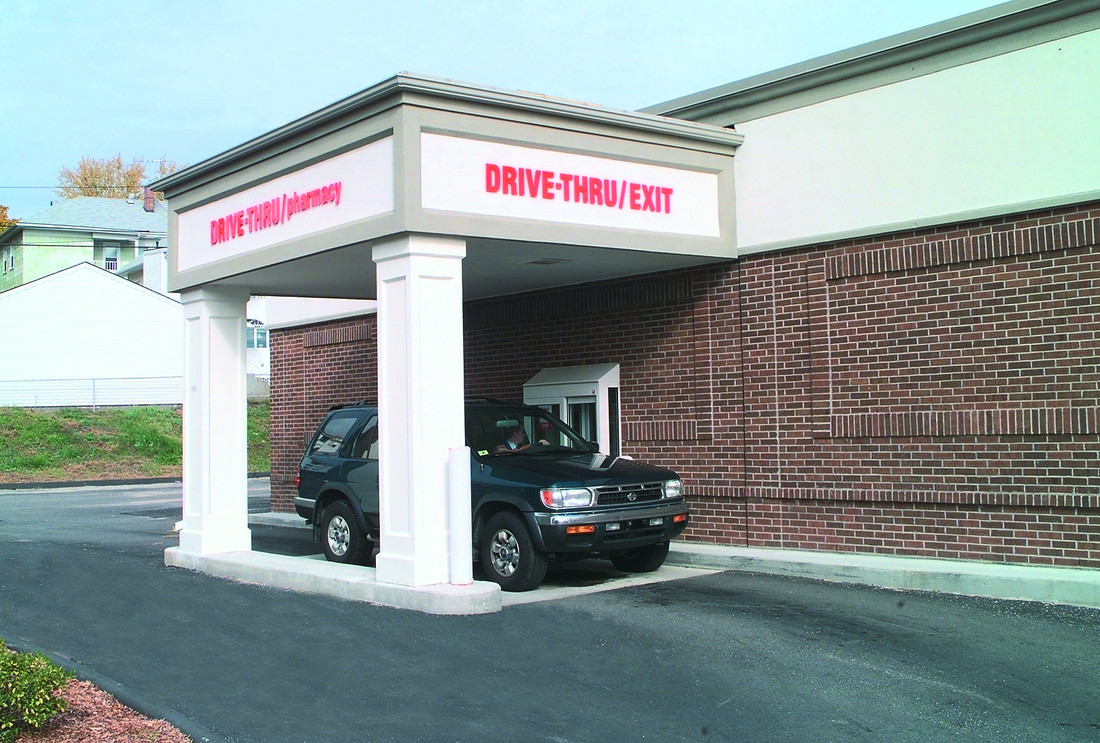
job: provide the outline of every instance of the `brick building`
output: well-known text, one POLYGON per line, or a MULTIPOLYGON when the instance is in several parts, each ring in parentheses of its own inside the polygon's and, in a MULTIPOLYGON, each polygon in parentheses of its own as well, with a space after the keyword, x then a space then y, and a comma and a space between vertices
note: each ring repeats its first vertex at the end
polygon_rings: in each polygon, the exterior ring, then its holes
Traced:
MULTIPOLYGON (((737 256, 669 270, 548 286, 463 303, 465 392, 521 400, 525 383, 543 369, 596 364, 619 364, 622 453, 672 466, 684 476, 694 516, 687 539, 724 544, 1100 567, 1100 141, 1095 124, 1100 107, 1090 90, 1100 63, 1100 10, 1095 2, 1012 3, 649 109, 653 113, 732 128, 745 137, 735 156, 737 256)), ((272 507, 292 511, 293 483, 302 441, 332 403, 377 397, 378 329, 374 314, 281 328, 272 333, 272 507)))
MULTIPOLYGON (((1014 0, 966 16, 634 112, 404 73, 152 184, 169 203, 169 290, 179 291, 185 319, 183 515, 179 546, 166 549, 166 563, 219 572, 227 559, 269 570, 273 557, 253 554, 247 516, 244 319, 249 296, 376 301, 377 313, 279 322, 270 298, 273 508, 292 511, 295 469, 305 437, 332 403, 378 398, 380 534, 372 600, 422 608, 425 594, 460 613, 500 609, 499 592, 466 578, 470 568, 468 451, 463 445, 463 393, 550 404, 604 450, 671 465, 683 475, 694 516, 686 538, 723 544, 1100 567, 1100 273, 1097 269, 1100 216, 1100 99, 1094 92, 1100 61, 1100 0, 1014 0)), ((298 576, 302 565, 287 557, 277 569, 298 576)))

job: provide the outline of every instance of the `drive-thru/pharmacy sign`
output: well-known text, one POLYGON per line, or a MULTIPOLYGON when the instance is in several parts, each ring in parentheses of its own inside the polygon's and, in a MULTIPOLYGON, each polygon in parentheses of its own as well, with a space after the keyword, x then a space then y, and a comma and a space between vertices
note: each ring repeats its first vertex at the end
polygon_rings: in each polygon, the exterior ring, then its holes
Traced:
POLYGON ((392 211, 394 207, 393 162, 393 139, 389 137, 339 155, 181 214, 179 218, 180 243, 188 248, 179 252, 179 271, 250 252, 326 229, 350 223, 392 211))

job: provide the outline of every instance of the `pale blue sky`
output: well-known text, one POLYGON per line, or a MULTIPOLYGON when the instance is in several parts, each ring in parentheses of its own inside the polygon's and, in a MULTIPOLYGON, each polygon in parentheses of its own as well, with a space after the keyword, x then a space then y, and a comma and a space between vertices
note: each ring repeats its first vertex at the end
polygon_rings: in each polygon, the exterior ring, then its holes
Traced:
POLYGON ((75 166, 82 156, 154 160, 165 157, 182 165, 193 164, 404 71, 591 102, 615 108, 637 109, 998 4, 992 0, 541 0, 433 0, 219 0, 0 0, 0 201, 15 218, 27 218, 49 207, 61 168, 75 166))

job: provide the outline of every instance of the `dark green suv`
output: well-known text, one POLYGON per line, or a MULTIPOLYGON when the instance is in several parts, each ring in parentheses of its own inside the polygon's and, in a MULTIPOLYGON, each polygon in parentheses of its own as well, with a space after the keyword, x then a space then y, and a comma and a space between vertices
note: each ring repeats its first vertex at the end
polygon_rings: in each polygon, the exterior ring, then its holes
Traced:
MULTIPOLYGON (((465 413, 466 443, 471 449, 472 526, 474 555, 487 577, 509 591, 531 590, 541 584, 551 560, 609 558, 618 569, 630 572, 650 572, 663 565, 671 539, 683 532, 689 517, 680 478, 673 471, 624 458, 605 455, 559 419, 542 408, 483 400, 467 402, 465 413)), ((333 408, 310 440, 300 465, 296 512, 314 526, 314 537, 323 544, 327 560, 364 564, 370 560, 379 537, 378 453, 377 406, 361 404, 333 408)))

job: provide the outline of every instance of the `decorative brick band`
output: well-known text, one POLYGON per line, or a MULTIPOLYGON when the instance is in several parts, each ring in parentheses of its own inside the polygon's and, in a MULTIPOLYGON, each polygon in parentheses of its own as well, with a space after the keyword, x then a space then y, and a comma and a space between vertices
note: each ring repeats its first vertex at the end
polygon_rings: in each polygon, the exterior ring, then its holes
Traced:
MULTIPOLYGON (((1015 507, 1046 507, 1092 509, 1100 509, 1100 495, 1006 493, 999 493, 964 491, 910 491, 898 489, 840 489, 818 488, 750 487, 742 489, 738 497, 749 500, 826 501, 856 503, 927 504, 973 505, 1015 507)), ((688 486, 689 498, 692 491, 688 486)))
POLYGON ((358 341, 373 341, 375 337, 375 325, 371 323, 361 323, 359 324, 313 330, 304 334, 304 347, 312 347, 337 344, 358 341))
POLYGON ((1037 436, 1060 435, 1094 435, 1100 432, 1100 407, 1059 407, 1055 408, 1027 408, 988 410, 964 410, 891 413, 868 413, 840 414, 832 416, 832 438, 937 438, 963 436, 1037 436))
POLYGON ((844 253, 824 258, 827 278, 831 280, 969 262, 1024 255, 1094 245, 1100 235, 1100 217, 1015 229, 1006 226, 995 231, 991 227, 982 233, 909 244, 890 245, 855 253, 844 253))
POLYGON ((520 303, 509 297, 471 303, 464 307, 467 325, 480 326, 505 323, 518 323, 633 307, 668 304, 692 300, 695 282, 690 274, 681 273, 647 278, 626 280, 610 285, 602 284, 594 286, 585 285, 537 294, 520 303))
POLYGON ((671 420, 623 422, 623 438, 628 441, 689 441, 697 439, 697 421, 684 419, 671 420))

